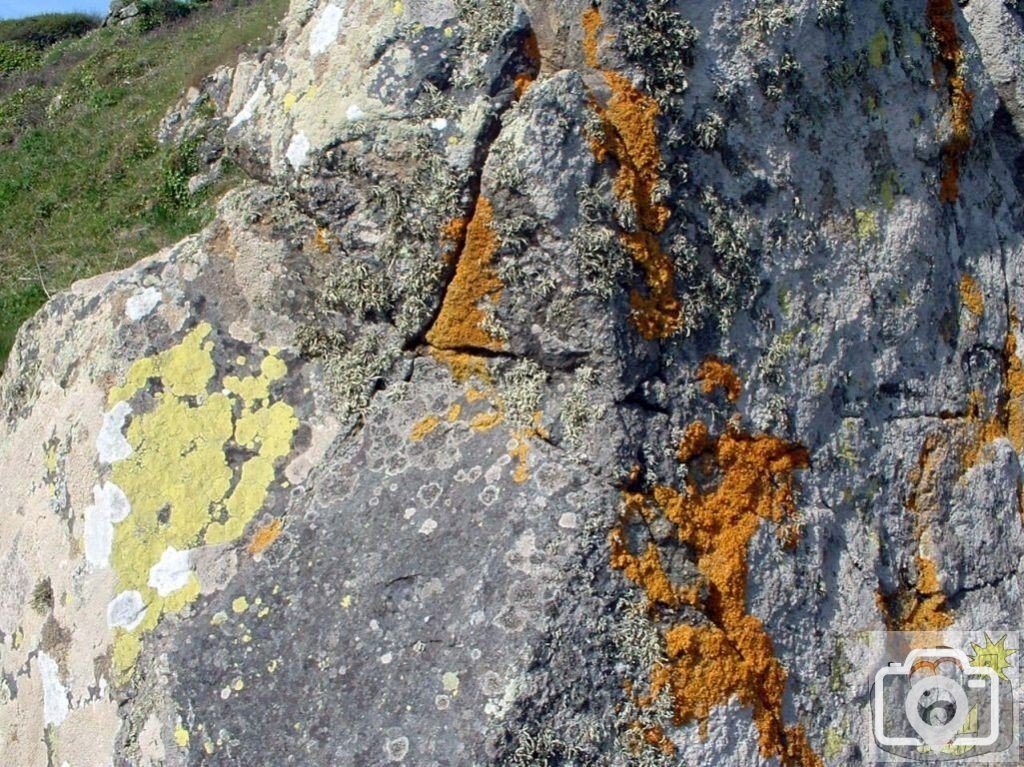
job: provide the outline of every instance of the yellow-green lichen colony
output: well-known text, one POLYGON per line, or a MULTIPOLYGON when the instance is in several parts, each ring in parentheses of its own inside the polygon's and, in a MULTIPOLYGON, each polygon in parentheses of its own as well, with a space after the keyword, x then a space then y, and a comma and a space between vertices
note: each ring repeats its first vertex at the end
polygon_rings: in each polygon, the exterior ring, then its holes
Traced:
POLYGON ((107 406, 133 402, 139 394, 153 388, 152 404, 133 416, 125 435, 134 452, 113 464, 110 480, 126 494, 132 511, 115 529, 110 561, 117 578, 118 595, 137 591, 145 608, 137 624, 116 627, 114 665, 122 676, 131 672, 141 647, 141 635, 155 627, 165 613, 178 613, 201 593, 196 574, 180 564, 184 553, 203 545, 236 542, 266 501, 276 475, 277 463, 289 454, 298 423, 293 407, 272 395, 271 388, 287 374, 287 366, 275 349, 266 354, 256 375, 217 377, 211 326, 202 322, 172 348, 132 364, 124 384, 111 390, 107 406), (161 579, 161 565, 177 558, 179 571, 161 579), (233 448, 246 457, 238 466, 229 461, 227 452, 233 448))

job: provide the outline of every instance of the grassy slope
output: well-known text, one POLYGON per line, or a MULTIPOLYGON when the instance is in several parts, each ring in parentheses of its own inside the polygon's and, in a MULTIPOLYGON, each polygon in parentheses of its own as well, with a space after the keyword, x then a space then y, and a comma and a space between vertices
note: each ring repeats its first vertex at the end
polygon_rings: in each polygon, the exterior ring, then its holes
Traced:
POLYGON ((194 198, 182 194, 181 169, 191 161, 182 151, 159 147, 154 139, 158 123, 182 92, 220 64, 233 62, 241 49, 269 42, 287 7, 287 0, 220 1, 186 18, 145 33, 130 29, 100 29, 81 39, 60 42, 43 53, 41 65, 0 79, 0 365, 6 357, 17 328, 53 293, 75 280, 127 265, 199 229, 211 217, 213 200, 239 177, 230 171, 219 185, 194 198))

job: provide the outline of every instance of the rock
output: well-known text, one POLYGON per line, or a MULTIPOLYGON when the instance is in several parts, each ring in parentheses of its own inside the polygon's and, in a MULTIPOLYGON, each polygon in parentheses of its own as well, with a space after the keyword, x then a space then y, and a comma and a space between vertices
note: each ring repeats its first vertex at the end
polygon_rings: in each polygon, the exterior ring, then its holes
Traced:
POLYGON ((125 24, 133 22, 142 12, 138 4, 134 2, 126 3, 121 0, 114 0, 111 4, 108 14, 103 23, 104 26, 109 26, 117 24, 125 24))
POLYGON ((188 140, 204 102, 223 120, 225 153, 253 179, 225 198, 205 231, 124 271, 74 285, 23 327, 0 384, 0 487, 10 503, 0 522, 0 722, 12 763, 442 765, 866 764, 874 761, 864 631, 1012 630, 1021 623, 1021 453, 1024 448, 1022 153, 1009 11, 994 3, 865 6, 654 2, 542 2, 294 2, 277 47, 211 76, 163 122, 163 141, 188 140))
POLYGON ((198 86, 191 87, 183 92, 178 102, 161 121, 157 134, 158 142, 165 145, 173 143, 177 144, 183 141, 210 134, 224 118, 230 97, 234 72, 232 67, 220 66, 212 73, 201 80, 198 86))

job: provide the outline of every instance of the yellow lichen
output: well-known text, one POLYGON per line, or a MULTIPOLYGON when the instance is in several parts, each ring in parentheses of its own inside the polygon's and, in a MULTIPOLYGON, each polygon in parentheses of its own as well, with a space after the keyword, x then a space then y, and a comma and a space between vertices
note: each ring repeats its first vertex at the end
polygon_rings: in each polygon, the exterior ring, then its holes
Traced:
POLYGON ((514 430, 511 436, 511 446, 508 452, 517 462, 516 467, 513 472, 513 481, 520 484, 528 480, 529 476, 528 466, 529 442, 531 438, 547 439, 549 435, 546 429, 541 426, 542 416, 541 411, 535 411, 533 418, 532 426, 514 430))
POLYGON ((176 744, 183 749, 187 747, 189 743, 190 737, 188 730, 184 728, 179 717, 179 719, 174 730, 174 739, 176 744))
POLYGON ((879 229, 876 213, 870 210, 857 209, 854 214, 857 237, 862 240, 878 237, 879 229))
POLYGON ((410 440, 416 442, 422 441, 427 436, 437 429, 442 420, 436 415, 428 415, 416 423, 413 427, 410 433, 410 440))
MULTIPOLYGON (((644 590, 649 607, 654 614, 686 604, 697 606, 708 618, 707 625, 676 624, 665 632, 667 658, 651 669, 650 694, 637 702, 647 706, 665 689, 672 695, 676 725, 697 721, 705 734, 711 709, 734 699, 751 708, 760 736, 760 751, 766 758, 777 757, 786 766, 818 767, 822 762, 808 742, 801 725, 785 725, 782 712, 786 673, 775 654, 773 643, 762 623, 747 610, 746 599, 748 574, 747 551, 751 539, 765 520, 780 526, 796 514, 793 472, 808 466, 807 450, 772 436, 743 434, 733 425, 715 438, 703 423, 697 422, 688 429, 679 450, 680 461, 707 469, 691 471, 683 489, 657 485, 648 493, 626 492, 624 520, 610 535, 611 564, 644 590), (626 527, 635 520, 647 522, 660 515, 673 524, 678 542, 694 553, 701 582, 684 587, 673 583, 666 573, 659 548, 651 542, 639 556, 628 551, 626 527)), ((785 543, 795 543, 793 534, 786 532, 785 543)))
POLYGON ((118 591, 138 590, 146 607, 142 622, 132 631, 116 630, 114 664, 120 675, 129 674, 141 647, 140 636, 154 628, 164 614, 179 612, 199 595, 199 582, 193 574, 184 587, 162 597, 149 585, 150 571, 170 547, 182 552, 206 543, 225 543, 237 540, 264 503, 275 476, 275 463, 288 454, 298 424, 291 407, 281 401, 269 405, 271 384, 286 374, 286 364, 272 352, 265 357, 258 376, 242 378, 231 376, 217 383, 210 324, 203 323, 187 334, 177 346, 132 364, 123 386, 113 388, 109 396, 110 405, 129 400, 155 380, 161 382, 150 407, 132 418, 125 435, 134 452, 112 466, 111 481, 128 496, 132 513, 115 528, 111 557, 118 591), (255 453, 237 468, 228 464, 227 452, 232 444, 255 453))
POLYGON ((427 342, 436 349, 462 351, 469 349, 504 350, 504 341, 492 336, 485 327, 488 314, 496 305, 502 293, 503 286, 492 263, 492 258, 498 247, 497 238, 491 227, 493 214, 491 203, 482 197, 478 200, 475 212, 466 228, 465 239, 456 267, 456 271, 443 300, 441 310, 427 334, 427 342))
POLYGON ((868 59, 870 66, 877 68, 883 66, 884 62, 884 57, 889 47, 889 40, 884 30, 880 30, 870 39, 868 47, 868 59))

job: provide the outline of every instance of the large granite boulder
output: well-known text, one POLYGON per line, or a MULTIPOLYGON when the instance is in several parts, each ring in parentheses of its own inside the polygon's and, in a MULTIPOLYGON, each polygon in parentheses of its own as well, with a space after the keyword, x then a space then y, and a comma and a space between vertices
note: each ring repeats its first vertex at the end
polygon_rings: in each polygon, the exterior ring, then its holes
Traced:
POLYGON ((1021 625, 1024 279, 1024 145, 1020 139, 1021 15, 998 0, 923 3, 602 1, 295 0, 276 48, 237 64, 224 110, 226 151, 253 179, 225 198, 205 231, 124 271, 80 283, 51 300, 22 330, 0 384, 0 717, 3 763, 22 765, 643 765, 842 765, 872 762, 857 638, 869 630, 1014 629, 1021 625))

